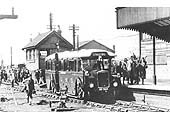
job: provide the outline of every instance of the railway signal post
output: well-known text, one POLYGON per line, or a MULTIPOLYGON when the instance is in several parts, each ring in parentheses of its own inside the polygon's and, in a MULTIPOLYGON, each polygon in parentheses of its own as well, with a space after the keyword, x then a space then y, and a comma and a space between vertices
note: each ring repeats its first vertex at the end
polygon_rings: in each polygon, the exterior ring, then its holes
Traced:
POLYGON ((76 37, 75 33, 76 35, 76 30, 79 30, 79 26, 75 26, 75 24, 72 25, 74 26, 69 26, 69 30, 73 30, 73 50, 75 50, 75 35, 76 37))

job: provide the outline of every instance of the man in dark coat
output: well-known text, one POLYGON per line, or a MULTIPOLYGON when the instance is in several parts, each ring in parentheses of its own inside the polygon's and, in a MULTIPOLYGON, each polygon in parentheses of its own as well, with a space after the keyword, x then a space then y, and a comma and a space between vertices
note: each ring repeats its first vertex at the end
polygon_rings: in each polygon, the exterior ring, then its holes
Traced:
POLYGON ((37 84, 38 82, 39 84, 40 74, 39 70, 36 70, 35 73, 35 77, 37 81, 37 84))
POLYGON ((33 99, 32 95, 34 90, 35 90, 34 85, 34 79, 33 81, 32 76, 31 73, 29 78, 28 78, 26 90, 27 94, 27 101, 31 106, 32 102, 32 97, 33 99))

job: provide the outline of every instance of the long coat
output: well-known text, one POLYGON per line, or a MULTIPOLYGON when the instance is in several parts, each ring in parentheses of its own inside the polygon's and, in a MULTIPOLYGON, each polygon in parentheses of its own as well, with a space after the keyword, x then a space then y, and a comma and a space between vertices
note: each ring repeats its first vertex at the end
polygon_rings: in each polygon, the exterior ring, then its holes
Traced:
POLYGON ((33 91, 34 89, 34 80, 31 78, 30 77, 27 84, 27 88, 26 88, 28 93, 33 91))

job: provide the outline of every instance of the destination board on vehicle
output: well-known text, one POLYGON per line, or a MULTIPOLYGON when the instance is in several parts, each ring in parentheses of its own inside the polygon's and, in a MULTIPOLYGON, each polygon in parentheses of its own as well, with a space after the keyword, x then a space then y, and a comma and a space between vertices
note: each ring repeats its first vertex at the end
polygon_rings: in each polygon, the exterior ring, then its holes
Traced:
POLYGON ((92 57, 103 56, 107 56, 109 55, 105 52, 95 52, 91 54, 92 57))

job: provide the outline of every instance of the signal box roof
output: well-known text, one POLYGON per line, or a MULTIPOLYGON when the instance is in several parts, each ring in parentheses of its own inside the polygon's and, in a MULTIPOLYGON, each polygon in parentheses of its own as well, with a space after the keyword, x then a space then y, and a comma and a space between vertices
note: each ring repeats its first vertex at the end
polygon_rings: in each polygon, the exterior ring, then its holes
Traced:
MULTIPOLYGON (((52 31, 48 31, 48 32, 37 35, 36 37, 23 48, 22 47, 23 50, 26 49, 36 48, 42 44, 49 39, 46 39, 53 35, 55 35, 63 41, 63 45, 61 46, 66 46, 71 49, 73 48, 72 44, 70 43, 64 38, 60 35, 54 30, 52 31)), ((61 45, 61 42, 60 43, 61 45)))

